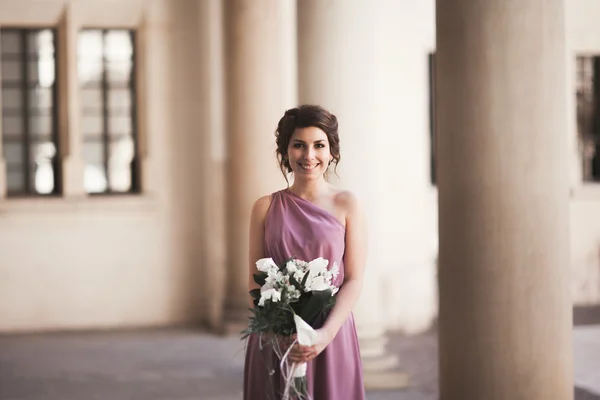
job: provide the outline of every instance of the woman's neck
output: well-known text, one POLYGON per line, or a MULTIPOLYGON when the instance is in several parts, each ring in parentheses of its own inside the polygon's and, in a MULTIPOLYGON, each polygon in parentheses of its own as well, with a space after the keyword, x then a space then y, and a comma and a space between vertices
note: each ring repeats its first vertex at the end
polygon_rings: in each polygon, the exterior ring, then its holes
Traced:
POLYGON ((315 181, 296 181, 290 186, 289 190, 293 193, 305 199, 313 200, 321 196, 329 190, 331 186, 324 179, 320 179, 315 181))

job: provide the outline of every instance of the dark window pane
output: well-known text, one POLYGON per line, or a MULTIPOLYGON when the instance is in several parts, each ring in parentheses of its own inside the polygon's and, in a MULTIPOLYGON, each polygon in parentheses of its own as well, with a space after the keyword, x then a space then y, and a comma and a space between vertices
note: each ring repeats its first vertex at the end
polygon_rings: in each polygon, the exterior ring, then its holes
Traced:
POLYGON ((2 88, 2 106, 4 110, 10 109, 11 110, 22 110, 23 102, 23 93, 21 89, 15 88, 2 88))
POLYGON ((23 163, 23 144, 17 142, 13 143, 9 142, 5 142, 3 145, 4 155, 5 160, 7 164, 18 165, 23 163))
POLYGON ((22 52, 22 45, 20 32, 17 31, 3 30, 0 35, 0 47, 2 50, 2 54, 11 54, 20 55, 22 52))
POLYGON ((7 190, 10 194, 11 192, 15 193, 25 193, 25 176, 24 171, 15 171, 7 170, 7 190))
POLYGON ((2 118, 2 132, 4 136, 17 137, 21 137, 23 134, 23 117, 20 115, 8 115, 4 114, 2 118))
POLYGON ((58 175, 55 169, 57 153, 56 110, 54 102, 56 65, 54 31, 50 29, 22 29, 9 28, 0 30, 1 43, 0 54, 2 65, 1 81, 2 89, 2 110, 3 146, 7 169, 7 195, 28 195, 57 193, 58 189, 57 181, 58 175))
POLYGON ((435 110, 435 53, 430 53, 428 59, 429 89, 429 116, 430 162, 430 180, 433 185, 437 185, 436 166, 436 160, 435 143, 436 139, 435 110))
POLYGON ((577 126, 581 149, 583 177, 584 181, 600 181, 600 56, 582 56, 576 58, 576 71, 577 77, 576 84, 577 126))
POLYGON ((2 72, 2 78, 4 83, 13 82, 20 82, 22 79, 22 63, 17 60, 9 60, 3 59, 1 64, 2 72))

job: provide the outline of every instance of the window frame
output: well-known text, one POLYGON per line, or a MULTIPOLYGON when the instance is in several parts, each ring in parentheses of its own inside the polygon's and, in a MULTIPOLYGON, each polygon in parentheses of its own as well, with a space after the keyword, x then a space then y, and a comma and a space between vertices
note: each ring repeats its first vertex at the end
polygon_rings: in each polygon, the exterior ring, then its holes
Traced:
MULTIPOLYGON (((9 88, 18 89, 22 97, 21 101, 23 130, 23 137, 20 142, 23 148, 22 150, 24 179, 24 190, 17 192, 8 190, 7 176, 9 171, 9 166, 5 159, 5 169, 3 178, 6 182, 5 195, 8 199, 19 198, 57 197, 63 196, 63 175, 59 126, 59 117, 60 107, 58 90, 60 85, 59 78, 59 67, 60 49, 58 37, 58 28, 54 26, 9 26, 0 28, 0 36, 6 32, 18 33, 21 47, 21 57, 19 61, 21 70, 21 83, 9 88), (52 129, 51 138, 56 150, 52 163, 54 183, 52 192, 46 193, 40 193, 36 192, 31 180, 31 149, 34 142, 31 137, 30 126, 30 118, 34 115, 29 104, 29 92, 32 87, 29 80, 29 57, 27 36, 32 33, 46 30, 51 31, 53 36, 54 56, 54 82, 51 87, 52 93, 52 111, 50 115, 52 119, 52 129)), ((2 148, 12 140, 6 138, 6 133, 2 130, 2 148)), ((5 85, 0 76, 0 85, 3 90, 5 85)), ((2 118, 4 118, 4 106, 2 106, 2 118)), ((0 60, 4 60, 1 53, 0 60)), ((19 140, 14 140, 15 144, 19 140)))
POLYGON ((576 118, 575 128, 578 144, 581 169, 581 180, 584 185, 596 185, 600 183, 600 54, 583 53, 575 55, 575 120, 576 118), (582 73, 580 66, 580 60, 591 59, 592 64, 592 98, 592 116, 590 121, 592 126, 592 132, 582 132, 580 120, 580 95, 586 90, 580 89, 580 85, 585 82, 579 80, 582 73), (593 147, 591 156, 586 155, 592 146, 593 147))
POLYGON ((436 88, 436 78, 435 74, 436 56, 436 51, 434 50, 428 53, 427 63, 428 65, 428 86, 429 108, 429 128, 430 156, 429 154, 430 162, 430 184, 433 186, 437 186, 437 173, 436 136, 436 100, 435 96, 436 88))
MULTIPOLYGON (((131 186, 128 191, 115 191, 110 188, 110 170, 109 166, 110 152, 109 115, 109 92, 111 87, 109 83, 106 54, 106 47, 102 47, 102 80, 99 87, 102 99, 102 107, 101 111, 102 123, 101 141, 103 145, 103 163, 107 184, 106 190, 101 192, 90 192, 84 189, 87 196, 122 196, 142 194, 141 165, 141 158, 139 144, 139 134, 138 87, 137 83, 138 75, 138 29, 130 27, 109 27, 83 27, 77 31, 77 40, 82 32, 91 31, 100 31, 104 42, 106 34, 113 31, 125 31, 130 35, 132 45, 131 70, 127 89, 131 97, 131 107, 130 111, 131 123, 131 136, 133 143, 133 156, 130 164, 131 186)), ((77 73, 78 91, 86 90, 81 85, 78 69, 77 73)), ((80 104, 79 114, 83 120, 85 110, 84 105, 80 104)), ((82 144, 86 143, 86 133, 81 130, 81 138, 82 144)), ((79 63, 81 54, 77 53, 77 62, 79 63)), ((83 161, 84 170, 87 164, 84 156, 83 161)))

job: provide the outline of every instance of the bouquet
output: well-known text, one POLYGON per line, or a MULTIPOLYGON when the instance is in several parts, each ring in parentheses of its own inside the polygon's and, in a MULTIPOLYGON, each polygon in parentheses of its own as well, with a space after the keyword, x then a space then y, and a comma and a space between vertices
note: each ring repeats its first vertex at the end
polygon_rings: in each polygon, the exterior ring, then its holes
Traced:
POLYGON ((297 342, 305 346, 316 344, 316 331, 312 328, 318 317, 335 305, 335 295, 339 289, 331 284, 340 271, 336 262, 328 271, 328 260, 321 258, 308 262, 291 258, 279 267, 271 258, 264 258, 256 262, 258 272, 253 275, 255 282, 261 287, 250 291, 254 305, 248 326, 242 333, 242 340, 252 334, 259 334, 261 347, 263 340, 272 346, 279 360, 285 384, 284 388, 283 399, 290 399, 290 393, 302 399, 307 399, 306 370, 306 363, 289 365, 287 356, 292 346, 297 342), (279 340, 295 333, 298 337, 285 352, 285 346, 281 346, 279 340))

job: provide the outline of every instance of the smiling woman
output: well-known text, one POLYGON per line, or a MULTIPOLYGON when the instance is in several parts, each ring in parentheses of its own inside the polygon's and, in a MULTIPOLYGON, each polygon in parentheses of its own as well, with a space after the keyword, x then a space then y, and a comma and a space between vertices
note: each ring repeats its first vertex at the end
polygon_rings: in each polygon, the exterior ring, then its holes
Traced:
MULTIPOLYGON (((339 289, 333 309, 318 316, 312 326, 316 331, 314 344, 310 346, 294 344, 289 353, 289 361, 299 364, 307 363, 307 390, 309 398, 317 400, 361 400, 365 398, 359 347, 352 310, 361 291, 366 253, 366 225, 364 217, 353 194, 335 187, 325 180, 331 165, 337 166, 340 159, 340 146, 337 117, 321 107, 310 104, 287 110, 279 122, 276 132, 277 154, 281 170, 287 180, 289 175, 293 176, 293 184, 287 188, 258 199, 252 209, 250 227, 248 291, 260 288, 254 279, 257 261, 269 257, 279 266, 292 257, 304 260, 329 259, 329 269, 338 264, 339 272, 334 283, 339 289)), ((280 366, 281 361, 273 348, 265 344, 265 339, 256 333, 248 336, 244 378, 244 400, 272 399, 287 399, 280 366)), ((281 343, 293 343, 294 336, 282 339, 281 343)), ((249 305, 253 306, 252 299, 249 295, 249 305)))
POLYGON ((319 106, 305 105, 300 107, 288 110, 279 122, 276 134, 277 154, 282 172, 288 184, 288 174, 311 170, 320 165, 320 168, 314 172, 321 172, 326 179, 328 168, 332 163, 336 169, 340 159, 340 143, 338 133, 338 122, 336 116, 330 113, 319 106))

